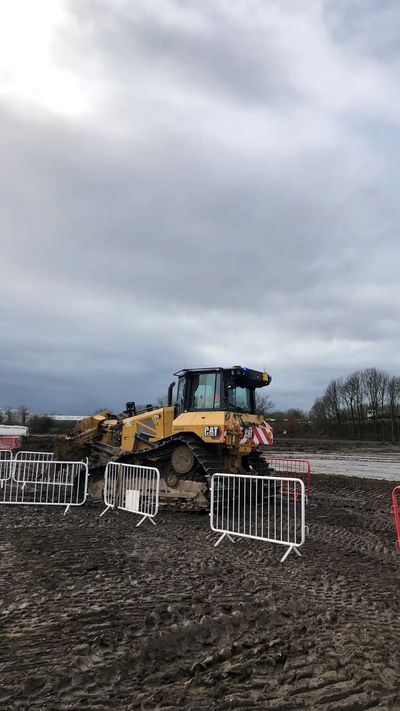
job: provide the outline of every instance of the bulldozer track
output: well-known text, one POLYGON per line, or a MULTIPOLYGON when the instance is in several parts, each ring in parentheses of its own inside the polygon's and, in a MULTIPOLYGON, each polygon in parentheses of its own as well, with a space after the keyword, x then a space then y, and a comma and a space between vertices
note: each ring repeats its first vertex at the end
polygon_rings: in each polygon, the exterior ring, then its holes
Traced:
MULTIPOLYGON (((157 466, 157 462, 170 460, 175 446, 184 444, 191 450, 197 464, 201 467, 202 473, 209 487, 211 478, 213 474, 226 471, 223 457, 215 457, 215 445, 206 446, 196 436, 189 434, 181 433, 168 438, 146 450, 125 453, 112 460, 118 463, 152 465, 157 466)), ((253 473, 260 475, 271 475, 271 470, 266 462, 257 450, 253 450, 247 459, 253 473)), ((160 498, 161 506, 186 511, 204 510, 204 506, 195 506, 190 500, 186 500, 182 497, 179 501, 170 501, 160 498)), ((105 467, 97 467, 90 468, 90 474, 100 476, 104 473, 105 467)))
POLYGON ((176 444, 185 444, 192 452, 196 460, 201 466, 207 476, 211 476, 220 470, 224 466, 224 462, 222 458, 215 458, 206 445, 202 445, 199 440, 192 435, 179 434, 162 441, 160 444, 156 445, 150 449, 137 452, 129 453, 118 458, 117 462, 134 463, 143 459, 148 460, 157 459, 157 455, 166 456, 170 456, 176 444))

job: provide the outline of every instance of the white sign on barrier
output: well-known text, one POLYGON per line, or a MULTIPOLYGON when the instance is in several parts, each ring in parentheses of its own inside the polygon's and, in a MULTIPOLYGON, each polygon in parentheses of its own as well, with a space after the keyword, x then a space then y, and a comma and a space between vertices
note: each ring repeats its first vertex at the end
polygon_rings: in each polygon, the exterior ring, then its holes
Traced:
POLYGON ((216 547, 226 536, 234 543, 234 537, 243 537, 288 546, 287 550, 281 560, 282 563, 293 550, 300 556, 299 548, 305 541, 305 489, 304 482, 297 478, 263 476, 222 473, 217 473, 212 476, 211 485, 210 520, 211 530, 222 534, 215 544, 216 547))
POLYGON ((133 489, 135 490, 126 489, 126 502, 125 506, 129 511, 136 512, 140 505, 140 490, 133 489))
POLYGON ((138 527, 147 518, 155 525, 154 518, 158 512, 159 506, 159 490, 160 474, 158 469, 150 467, 114 462, 110 462, 106 465, 104 488, 104 502, 107 508, 99 515, 103 516, 109 508, 117 508, 143 516, 137 524, 138 527))
POLYGON ((51 505, 65 506, 67 512, 71 506, 81 506, 87 498, 88 476, 88 462, 41 461, 15 459, 9 461, 13 477, 3 482, 4 486, 0 488, 0 504, 51 505))

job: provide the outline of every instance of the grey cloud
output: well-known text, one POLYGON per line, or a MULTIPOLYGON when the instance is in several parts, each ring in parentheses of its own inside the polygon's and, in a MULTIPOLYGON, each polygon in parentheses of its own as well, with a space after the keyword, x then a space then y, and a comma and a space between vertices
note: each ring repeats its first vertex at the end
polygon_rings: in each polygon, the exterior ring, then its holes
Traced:
MULTIPOLYGON (((399 212, 394 188, 398 175, 394 149, 399 144, 395 114, 389 123, 373 109, 332 109, 309 92, 309 84, 298 77, 293 57, 306 51, 307 12, 300 13, 301 30, 295 54, 285 51, 281 39, 286 17, 293 32, 296 3, 255 6, 253 19, 242 1, 231 11, 228 3, 196 3, 188 20, 179 19, 183 5, 172 1, 161 5, 174 11, 173 19, 143 4, 135 14, 127 3, 70 4, 72 19, 53 40, 53 58, 76 77, 93 101, 92 111, 72 119, 36 109, 24 113, 13 103, 2 99, 0 146, 2 156, 0 229, 4 270, 0 284, 1 374, 0 405, 26 403, 44 410, 85 411, 107 404, 117 409, 128 399, 151 400, 165 391, 174 370, 184 366, 245 362, 254 367, 268 366, 274 377, 269 393, 278 406, 308 406, 328 379, 360 366, 395 367, 399 344, 396 329, 399 290, 397 277, 399 212), (281 35, 272 36, 268 29, 278 24, 281 35)), ((347 63, 359 51, 359 37, 339 29, 344 17, 328 3, 313 3, 309 21, 314 39, 313 57, 333 42, 347 63)), ((373 76, 368 92, 380 91, 373 76)), ((368 66, 376 61, 365 45, 368 66)), ((385 56, 389 76, 396 66, 385 56)))
POLYGON ((326 17, 328 26, 333 36, 339 41, 363 51, 368 55, 384 60, 389 57, 398 60, 400 52, 398 37, 398 29, 400 21, 400 8, 397 0, 388 0, 384 3, 380 3, 375 0, 330 0, 324 4, 324 13, 326 17))
MULTIPOLYGON (((97 26, 95 39, 99 69, 107 73, 114 67, 116 80, 134 84, 137 80, 137 72, 152 70, 161 72, 190 88, 196 85, 208 92, 214 92, 219 100, 225 95, 232 100, 243 100, 258 103, 284 100, 284 89, 288 79, 288 68, 276 43, 273 24, 266 22, 263 27, 253 23, 243 23, 243 16, 236 16, 220 3, 208 4, 197 2, 191 5, 198 19, 187 24, 178 21, 172 22, 156 7, 152 12, 146 4, 133 6, 125 5, 112 9, 106 0, 98 0, 88 8, 77 2, 70 3, 70 7, 78 27, 77 35, 87 30, 89 36, 93 37, 93 18, 97 26)), ((187 7, 178 3, 170 3, 183 15, 187 7)), ((90 71, 94 69, 93 56, 88 61, 90 71)))

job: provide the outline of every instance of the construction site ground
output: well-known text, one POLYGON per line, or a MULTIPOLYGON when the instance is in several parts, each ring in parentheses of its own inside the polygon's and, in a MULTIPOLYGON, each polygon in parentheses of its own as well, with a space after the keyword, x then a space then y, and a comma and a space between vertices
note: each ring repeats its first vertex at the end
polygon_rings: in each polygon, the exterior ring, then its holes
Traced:
POLYGON ((391 482, 366 478, 314 474, 307 514, 309 533, 301 559, 292 554, 283 565, 279 562, 283 552, 280 546, 254 541, 223 542, 218 548, 212 547, 217 537, 210 530, 207 515, 160 512, 156 528, 147 521, 137 530, 135 515, 111 511, 101 518, 99 508, 85 507, 63 514, 61 509, 15 506, 0 506, 1 581, 0 586, 0 709, 24 711, 118 710, 145 711, 160 709, 216 710, 239 709, 354 711, 367 709, 400 710, 400 555, 395 548, 395 532, 390 502, 391 482))
POLYGON ((266 449, 267 453, 275 457, 305 458, 310 461, 312 473, 335 474, 368 478, 383 479, 394 482, 400 482, 400 446, 377 442, 366 443, 362 441, 288 438, 278 438, 273 447, 266 449))

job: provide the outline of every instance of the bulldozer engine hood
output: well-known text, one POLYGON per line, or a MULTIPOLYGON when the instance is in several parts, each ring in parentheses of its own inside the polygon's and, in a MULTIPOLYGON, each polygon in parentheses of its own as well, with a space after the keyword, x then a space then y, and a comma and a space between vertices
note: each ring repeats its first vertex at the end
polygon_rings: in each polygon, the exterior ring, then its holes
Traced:
POLYGON ((261 416, 245 413, 237 413, 229 411, 197 412, 190 411, 180 414, 173 422, 173 433, 192 432, 206 442, 211 443, 226 444, 233 447, 241 446, 247 448, 273 444, 273 434, 271 426, 261 416))

